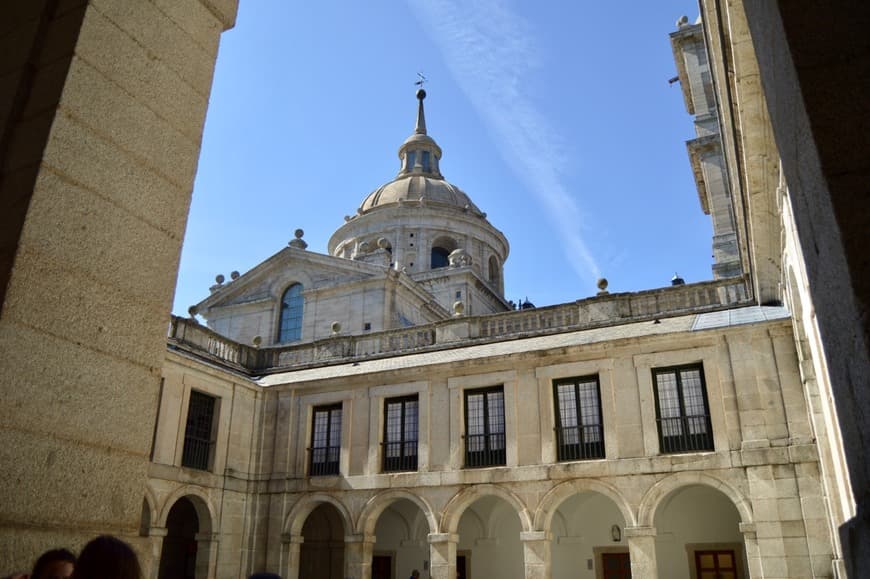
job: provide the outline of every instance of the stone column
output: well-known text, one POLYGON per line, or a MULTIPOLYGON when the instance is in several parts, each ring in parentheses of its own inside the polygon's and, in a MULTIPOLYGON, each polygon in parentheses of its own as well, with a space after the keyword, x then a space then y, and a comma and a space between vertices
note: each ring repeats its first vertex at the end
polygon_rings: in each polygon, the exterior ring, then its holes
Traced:
POLYGON ((282 534, 282 544, 280 562, 280 574, 285 579, 298 579, 301 553, 301 546, 305 539, 300 535, 282 534))
POLYGON ((344 553, 345 579, 371 579, 371 568, 375 538, 373 535, 361 534, 345 535, 344 544, 344 553))
POLYGON ((657 530, 653 527, 625 527, 624 532, 629 548, 632 576, 641 579, 658 579, 655 540, 657 530))
POLYGON ((525 571, 525 579, 549 579, 551 571, 551 536, 549 532, 543 531, 521 532, 520 537, 523 544, 524 567, 525 571))
POLYGON ((197 543, 197 550, 195 570, 196 577, 204 577, 208 579, 213 579, 216 575, 216 568, 218 552, 218 535, 215 533, 199 533, 194 536, 197 543))
POLYGON ((746 557, 747 557, 747 565, 749 572, 749 579, 760 579, 764 576, 762 568, 760 554, 757 541, 755 524, 751 523, 739 523, 739 531, 743 534, 746 557))
POLYGON ((432 533, 428 535, 428 540, 430 544, 430 579, 456 579, 456 549, 459 538, 458 534, 446 533, 432 533))
POLYGON ((168 533, 168 529, 164 527, 150 527, 148 530, 148 536, 150 544, 150 561, 142 561, 143 571, 143 575, 148 579, 157 579, 159 575, 159 570, 164 539, 168 533), (146 568, 150 563, 150 567, 146 568))

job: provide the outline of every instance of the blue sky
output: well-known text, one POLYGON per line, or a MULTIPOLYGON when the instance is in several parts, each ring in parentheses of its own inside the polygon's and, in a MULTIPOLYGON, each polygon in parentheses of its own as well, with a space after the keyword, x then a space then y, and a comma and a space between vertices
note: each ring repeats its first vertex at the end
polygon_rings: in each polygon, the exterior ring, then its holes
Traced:
POLYGON ((398 170, 397 148, 413 131, 416 108, 414 81, 419 70, 427 76, 427 129, 444 151, 440 167, 447 180, 463 189, 507 237, 512 248, 504 269, 507 299, 527 298, 539 306, 566 302, 594 295, 598 276, 608 277, 612 293, 666 286, 675 270, 689 282, 711 279, 711 225, 700 208, 684 144, 694 133, 678 84, 667 84, 676 73, 668 37, 680 15, 698 16, 695 0, 623 3, 501 0, 395 0, 297 2, 257 0, 241 2, 236 27, 222 36, 183 252, 173 312, 179 315, 206 296, 216 274, 246 271, 286 246, 296 228, 303 228, 309 250, 325 253, 328 239, 371 190, 392 179, 398 170))

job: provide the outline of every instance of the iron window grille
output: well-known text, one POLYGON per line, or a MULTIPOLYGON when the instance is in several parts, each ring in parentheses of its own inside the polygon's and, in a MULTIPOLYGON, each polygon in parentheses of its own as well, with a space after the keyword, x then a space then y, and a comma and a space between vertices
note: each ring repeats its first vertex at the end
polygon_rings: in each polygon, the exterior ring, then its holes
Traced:
POLYGON ((714 444, 703 369, 701 364, 658 369, 652 370, 655 386, 656 410, 660 447, 660 451, 664 454, 706 451, 714 450, 714 444))
POLYGON ((406 471, 415 471, 418 467, 418 442, 419 408, 418 395, 385 400, 385 412, 383 446, 383 472, 406 471))
POLYGON ((554 400, 556 407, 556 432, 558 461, 597 459, 605 458, 603 423, 600 399, 600 389, 597 375, 588 377, 562 379, 554 382, 554 400))
POLYGON ((506 464, 505 412, 503 387, 499 387, 465 391, 465 467, 473 467, 502 466, 506 464))
POLYGON ((182 466, 202 470, 210 470, 214 443, 213 433, 216 398, 212 396, 196 391, 191 391, 189 401, 182 456, 182 466))
POLYGON ((310 453, 309 476, 315 476, 338 475, 341 445, 342 404, 335 405, 315 407, 313 411, 313 417, 310 453))

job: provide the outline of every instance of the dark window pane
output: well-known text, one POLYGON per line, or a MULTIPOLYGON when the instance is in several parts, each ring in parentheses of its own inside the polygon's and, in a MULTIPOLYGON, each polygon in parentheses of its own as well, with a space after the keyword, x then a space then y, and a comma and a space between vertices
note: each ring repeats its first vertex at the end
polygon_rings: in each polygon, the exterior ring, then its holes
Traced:
POLYGON ((506 461, 506 443, 505 430, 504 397, 503 389, 500 387, 487 389, 470 391, 465 392, 466 430, 465 438, 466 454, 466 466, 472 467, 504 465, 506 461))
POLYGON ((695 452, 714 449, 703 371, 700 365, 686 367, 659 369, 653 371, 656 399, 656 407, 661 453, 695 452))
POLYGON ((603 434, 599 388, 597 376, 581 378, 563 379, 554 383, 557 416, 556 421, 557 452, 559 460, 575 460, 604 458, 603 434))
POLYGON ((302 295, 303 286, 300 284, 292 284, 284 293, 282 300, 280 326, 278 341, 282 343, 287 342, 297 341, 301 339, 302 322, 304 303, 302 295))
POLYGON ((385 417, 383 451, 383 468, 384 472, 417 470, 418 408, 417 396, 410 397, 390 399, 385 402, 385 417))
POLYGON ((209 470, 213 444, 212 435, 214 414, 216 398, 196 391, 191 391, 188 407, 188 412, 182 457, 182 466, 202 470, 209 470))

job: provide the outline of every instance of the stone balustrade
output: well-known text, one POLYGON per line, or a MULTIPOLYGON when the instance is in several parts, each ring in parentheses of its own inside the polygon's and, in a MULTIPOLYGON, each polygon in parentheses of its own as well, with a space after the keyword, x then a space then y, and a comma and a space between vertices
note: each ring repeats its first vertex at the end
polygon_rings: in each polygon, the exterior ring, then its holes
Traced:
POLYGON ((360 335, 339 335, 311 342, 259 348, 238 343, 222 336, 191 319, 172 317, 168 339, 170 347, 213 358, 246 373, 261 374, 275 370, 419 351, 448 346, 461 340, 465 345, 531 334, 554 333, 579 330, 693 313, 701 313, 751 302, 745 278, 730 278, 721 280, 637 292, 601 295, 560 305, 478 316, 457 317, 427 325, 376 332, 360 335))

